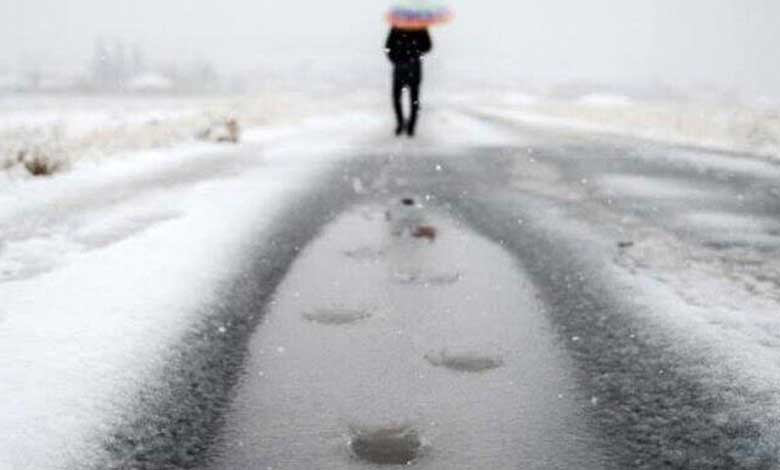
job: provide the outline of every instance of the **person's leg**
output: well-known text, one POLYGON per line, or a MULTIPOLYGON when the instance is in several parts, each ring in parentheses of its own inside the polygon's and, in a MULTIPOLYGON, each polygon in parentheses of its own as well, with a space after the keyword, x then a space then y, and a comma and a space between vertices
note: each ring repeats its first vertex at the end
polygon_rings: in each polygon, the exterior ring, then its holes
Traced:
POLYGON ((404 128, 404 119, 401 98, 402 100, 403 83, 397 69, 394 74, 393 87, 392 93, 393 103, 395 113, 397 122, 396 135, 402 135, 404 128))
POLYGON ((416 127, 420 105, 420 87, 422 79, 422 73, 421 64, 416 64, 413 70, 410 82, 410 90, 411 114, 407 129, 408 136, 415 136, 416 127))
POLYGON ((407 129, 408 136, 414 136, 420 105, 420 82, 416 82, 410 85, 411 114, 407 129))

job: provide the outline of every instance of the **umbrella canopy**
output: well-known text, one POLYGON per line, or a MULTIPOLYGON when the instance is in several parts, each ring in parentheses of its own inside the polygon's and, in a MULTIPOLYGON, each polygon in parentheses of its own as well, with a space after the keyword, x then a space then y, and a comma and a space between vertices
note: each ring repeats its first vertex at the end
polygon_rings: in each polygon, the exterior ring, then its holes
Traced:
POLYGON ((406 0, 397 2, 392 6, 388 15, 388 20, 393 27, 410 30, 423 29, 440 24, 445 23, 451 19, 453 15, 451 10, 443 3, 433 0, 406 0))

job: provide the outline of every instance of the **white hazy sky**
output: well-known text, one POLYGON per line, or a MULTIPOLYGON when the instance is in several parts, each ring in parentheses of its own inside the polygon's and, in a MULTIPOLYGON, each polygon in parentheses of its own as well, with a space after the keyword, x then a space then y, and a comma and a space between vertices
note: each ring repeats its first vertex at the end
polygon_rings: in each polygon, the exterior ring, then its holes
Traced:
MULTIPOLYGON (((702 83, 780 98, 780 0, 450 0, 458 15, 455 22, 434 32, 437 49, 435 64, 456 73, 491 76, 512 75, 539 82, 576 79, 643 84, 659 81, 689 85, 702 83)), ((250 68, 269 63, 326 62, 343 63, 358 70, 384 66, 380 47, 387 29, 382 16, 389 2, 377 0, 0 0, 0 66, 15 67, 33 61, 80 64, 88 62, 97 35, 141 44, 149 56, 161 59, 175 57, 185 61, 206 57, 226 69, 250 68)))

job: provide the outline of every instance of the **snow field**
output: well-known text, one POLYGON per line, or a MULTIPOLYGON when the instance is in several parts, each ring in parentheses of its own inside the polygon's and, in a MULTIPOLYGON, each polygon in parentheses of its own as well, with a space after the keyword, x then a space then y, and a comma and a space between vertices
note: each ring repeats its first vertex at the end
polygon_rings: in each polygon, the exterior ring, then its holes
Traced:
POLYGON ((749 154, 780 161, 780 112, 736 105, 651 101, 639 101, 623 96, 594 94, 571 100, 554 99, 514 94, 487 98, 488 104, 469 106, 480 112, 529 125, 618 135, 641 138, 659 142, 749 154))
POLYGON ((221 125, 228 117, 235 117, 243 129, 298 124, 307 119, 327 113, 342 113, 364 108, 376 101, 373 95, 357 91, 332 99, 334 97, 288 93, 267 93, 250 96, 183 97, 91 96, 18 96, 0 102, 0 170, 17 177, 28 175, 19 163, 20 154, 40 155, 46 160, 57 164, 59 172, 88 161, 97 161, 108 158, 135 157, 139 152, 195 143, 197 134, 214 125, 221 125))

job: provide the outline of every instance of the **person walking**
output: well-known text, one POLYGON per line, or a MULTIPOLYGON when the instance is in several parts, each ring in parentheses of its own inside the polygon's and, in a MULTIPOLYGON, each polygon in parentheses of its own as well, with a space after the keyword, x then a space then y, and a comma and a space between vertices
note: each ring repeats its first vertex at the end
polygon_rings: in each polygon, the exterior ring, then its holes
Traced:
POLYGON ((420 87, 422 80, 422 56, 432 51, 432 43, 430 35, 427 29, 403 29, 396 27, 391 27, 385 46, 386 53, 394 68, 393 74, 392 97, 397 123, 395 134, 400 137, 405 131, 410 137, 414 137, 420 106, 420 87), (406 87, 409 91, 411 113, 407 121, 404 116, 402 104, 402 94, 406 87))

